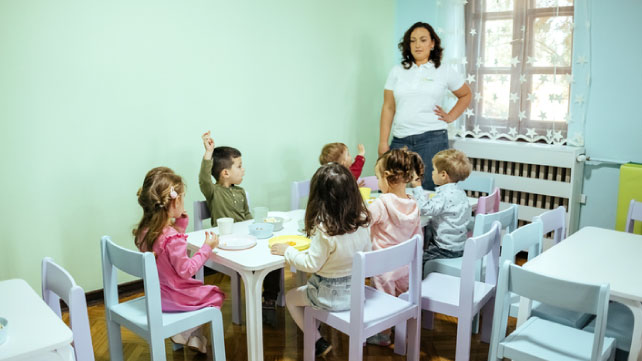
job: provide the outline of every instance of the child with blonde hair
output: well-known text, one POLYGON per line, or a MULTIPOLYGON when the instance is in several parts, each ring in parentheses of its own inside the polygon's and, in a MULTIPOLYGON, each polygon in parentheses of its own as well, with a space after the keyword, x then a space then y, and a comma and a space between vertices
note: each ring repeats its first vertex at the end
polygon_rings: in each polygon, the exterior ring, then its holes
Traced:
MULTIPOLYGON (((205 243, 191 258, 187 256, 187 235, 184 233, 189 221, 184 205, 185 186, 181 177, 167 167, 158 167, 149 171, 145 177, 143 185, 138 191, 138 202, 143 209, 143 215, 138 225, 133 231, 136 245, 141 252, 153 252, 156 258, 161 298, 161 307, 164 312, 197 310, 206 307, 221 307, 225 297, 224 293, 215 285, 205 285, 200 281, 192 278, 208 259, 212 251, 218 244, 218 238, 215 233, 205 232, 205 243)), ((201 333, 199 327, 171 337, 175 343, 186 345, 202 353, 206 353, 207 340, 201 333)))
POLYGON ((428 198, 424 190, 421 186, 421 178, 412 181, 412 193, 417 199, 421 215, 431 216, 431 220, 426 227, 424 239, 423 269, 423 277, 428 276, 426 265, 431 259, 446 258, 455 258, 462 257, 465 242, 468 237, 468 231, 473 222, 472 210, 465 192, 457 187, 456 183, 465 180, 470 174, 472 168, 469 160, 463 152, 453 149, 448 149, 438 152, 432 159, 433 166, 432 179, 436 186, 436 192, 432 198, 428 198))
MULTIPOLYGON (((375 200, 368 208, 372 216, 371 225, 371 236, 372 246, 374 250, 387 248, 403 242, 418 234, 422 234, 420 215, 416 200, 412 196, 406 195, 406 185, 415 178, 423 176, 424 168, 423 162, 418 154, 404 148, 389 150, 378 159, 374 169, 382 195, 375 200)), ((389 294, 396 296, 408 290, 408 283, 409 271, 407 266, 373 277, 373 281, 376 288, 389 294)), ((390 329, 368 338, 368 343, 384 346, 390 345, 390 329)))
MULTIPOLYGON (((370 218, 354 178, 347 168, 336 163, 328 163, 320 167, 311 179, 309 198, 305 215, 305 233, 311 238, 310 249, 301 252, 287 244, 274 244, 271 249, 272 254, 284 255, 287 263, 304 272, 312 273, 306 285, 286 292, 286 305, 292 317, 300 329, 304 329, 304 307, 312 306, 332 311, 341 311, 350 309, 350 299, 352 264, 354 254, 358 252, 366 252, 371 250, 371 245, 368 225, 370 218)), ((324 356, 330 351, 331 346, 315 329, 316 335, 315 352, 317 356, 324 356)))
POLYGON ((323 147, 319 159, 321 165, 323 165, 332 162, 338 163, 348 168, 356 180, 360 177, 365 161, 365 148, 362 144, 358 144, 358 154, 353 160, 350 154, 348 147, 343 143, 336 142, 327 144, 323 147))

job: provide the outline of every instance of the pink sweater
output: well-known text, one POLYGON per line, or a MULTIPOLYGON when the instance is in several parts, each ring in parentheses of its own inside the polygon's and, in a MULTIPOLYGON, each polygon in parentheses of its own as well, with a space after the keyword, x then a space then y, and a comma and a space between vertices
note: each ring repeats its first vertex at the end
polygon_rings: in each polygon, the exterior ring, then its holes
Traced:
MULTIPOLYGON (((371 237, 373 250, 381 249, 396 245, 409 239, 416 234, 423 235, 421 229, 419 208, 415 199, 410 196, 406 198, 402 198, 390 193, 382 195, 371 204, 368 209, 372 215, 371 228, 371 237)), ((374 282, 376 288, 392 295, 396 296, 408 290, 408 266, 374 277, 374 282)))
MULTIPOLYGON (((215 285, 206 285, 192 277, 203 265, 209 257, 212 250, 210 246, 204 243, 202 247, 191 258, 187 256, 187 236, 184 232, 189 221, 187 217, 177 219, 174 227, 169 226, 164 228, 161 234, 154 243, 153 250, 156 258, 161 294, 161 304, 163 312, 174 311, 186 311, 195 310, 210 306, 220 308, 225 298, 224 293, 215 285)), ((143 244, 140 250, 145 253, 147 246, 143 244)))

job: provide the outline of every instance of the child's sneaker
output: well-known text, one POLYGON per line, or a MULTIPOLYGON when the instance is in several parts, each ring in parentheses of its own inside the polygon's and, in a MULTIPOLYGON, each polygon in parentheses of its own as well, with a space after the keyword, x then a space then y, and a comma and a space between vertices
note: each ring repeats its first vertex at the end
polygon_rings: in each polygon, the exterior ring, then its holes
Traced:
POLYGON ((390 334, 380 333, 379 333, 367 338, 366 342, 369 344, 381 346, 388 346, 392 343, 390 338, 390 334))
POLYGON ((316 341, 315 346, 315 353, 316 357, 323 357, 327 355, 332 349, 332 345, 326 340, 322 337, 316 341))
POLYGON ((262 315, 263 323, 267 324, 274 328, 278 327, 277 326, 276 307, 276 300, 264 299, 262 305, 262 315))

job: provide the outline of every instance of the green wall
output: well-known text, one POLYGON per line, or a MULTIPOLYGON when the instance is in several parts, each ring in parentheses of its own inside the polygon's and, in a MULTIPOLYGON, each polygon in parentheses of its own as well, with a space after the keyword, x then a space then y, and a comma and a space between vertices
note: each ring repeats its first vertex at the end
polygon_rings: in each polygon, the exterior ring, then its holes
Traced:
POLYGON ((131 230, 142 214, 135 197, 146 171, 161 164, 172 168, 186 179, 188 187, 186 205, 191 215, 191 202, 201 198, 197 176, 203 151, 200 134, 211 128, 216 145, 233 145, 242 151, 246 174, 243 185, 250 193, 252 205, 266 205, 275 210, 288 209, 290 181, 309 178, 318 166, 318 155, 324 143, 343 140, 355 152, 358 141, 367 147, 365 175, 373 174, 383 84, 394 59, 394 2, 386 0, 331 1, 135 1, 76 1, 0 1, 0 101, 3 208, 3 233, 0 240, 0 279, 23 278, 39 290, 41 257, 50 256, 69 271, 86 291, 102 288, 99 236, 109 234, 120 244, 133 249, 131 230))

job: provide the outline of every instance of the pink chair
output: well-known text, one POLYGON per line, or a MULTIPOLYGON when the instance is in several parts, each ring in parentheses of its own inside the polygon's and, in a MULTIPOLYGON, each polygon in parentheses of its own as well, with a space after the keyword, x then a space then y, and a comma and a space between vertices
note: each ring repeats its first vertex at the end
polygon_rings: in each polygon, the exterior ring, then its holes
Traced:
POLYGON ((500 189, 496 187, 492 193, 487 196, 483 196, 478 198, 477 208, 475 210, 475 215, 480 214, 486 214, 495 213, 499 211, 499 205, 501 196, 500 193, 500 189))
POLYGON ((94 361, 94 354, 91 335, 84 290, 76 284, 73 278, 66 270, 55 263, 50 257, 45 257, 42 261, 42 295, 43 299, 56 314, 61 317, 61 310, 60 301, 61 299, 68 305, 70 322, 73 334, 73 345, 75 353, 75 357, 77 361, 94 361))
MULTIPOLYGON (((349 335, 349 361, 363 360, 363 344, 368 337, 401 323, 405 324, 409 321, 409 328, 408 345, 410 352, 407 360, 419 360, 420 302, 421 263, 423 242, 420 235, 415 235, 412 239, 395 246, 371 252, 359 252, 354 255, 351 286, 351 309, 346 311, 332 312, 311 307, 305 307, 304 356, 305 361, 315 361, 315 333, 320 320, 344 333, 349 335), (393 270, 409 264, 409 289, 405 299, 398 298, 364 285, 364 279, 393 270)), ((405 338, 399 342, 405 344, 405 338)))
POLYGON ((633 233, 634 225, 635 221, 642 221, 642 202, 637 201, 632 198, 629 208, 626 222, 625 227, 625 232, 633 233))
MULTIPOLYGON (((430 273, 421 283, 421 305, 422 309, 451 316, 458 318, 457 328, 456 361, 464 361, 469 359, 473 317, 481 312, 483 318, 481 340, 488 343, 491 335, 495 292, 497 282, 499 253, 501 234, 501 222, 495 221, 489 231, 477 237, 466 240, 460 278, 440 273, 430 273), (484 281, 475 281, 476 268, 475 264, 486 256, 486 269, 484 281)), ((402 354, 406 352, 404 340, 406 336, 405 325, 399 323, 395 329, 395 353, 402 354)), ((398 297, 404 299, 409 295, 404 293, 398 297)), ((419 350, 408 349, 413 353, 419 350)))
POLYGON ((359 178, 358 183, 362 181, 364 182, 363 188, 364 187, 372 188, 370 189, 373 191, 377 191, 379 190, 378 181, 376 177, 377 176, 367 176, 369 177, 365 177, 359 178))

